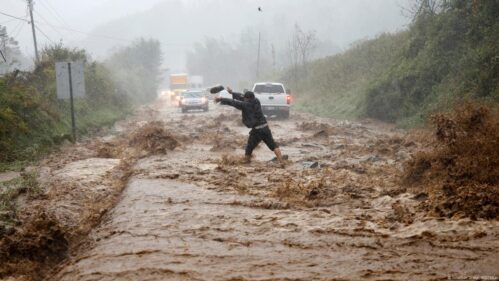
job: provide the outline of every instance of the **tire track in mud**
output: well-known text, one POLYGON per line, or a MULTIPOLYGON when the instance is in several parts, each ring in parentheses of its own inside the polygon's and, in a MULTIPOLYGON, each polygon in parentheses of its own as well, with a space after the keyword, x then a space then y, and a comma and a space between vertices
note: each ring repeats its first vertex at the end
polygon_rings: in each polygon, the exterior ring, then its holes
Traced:
POLYGON ((261 145, 251 165, 242 165, 239 161, 247 130, 237 126, 239 117, 230 111, 222 111, 218 108, 207 114, 182 115, 170 107, 159 107, 158 119, 165 122, 167 128, 182 140, 182 145, 167 155, 145 156, 135 165, 133 175, 119 202, 89 237, 90 244, 64 264, 51 280, 361 280, 414 280, 445 279, 449 276, 498 276, 499 227, 496 221, 446 220, 426 217, 415 208, 420 199, 399 186, 397 172, 416 144, 402 140, 398 131, 380 124, 341 122, 298 114, 288 121, 271 121, 271 129, 292 161, 285 170, 277 168, 266 162, 274 156, 261 145), (321 165, 321 169, 308 169, 303 163, 317 160, 321 165))

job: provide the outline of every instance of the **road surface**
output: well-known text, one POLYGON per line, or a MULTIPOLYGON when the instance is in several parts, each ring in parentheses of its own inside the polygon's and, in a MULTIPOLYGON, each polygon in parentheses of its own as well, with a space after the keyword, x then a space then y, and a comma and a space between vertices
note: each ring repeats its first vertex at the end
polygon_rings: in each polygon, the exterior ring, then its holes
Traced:
MULTIPOLYGON (((165 154, 144 155, 133 167, 133 174, 118 203, 90 234, 87 245, 76 253, 54 273, 50 280, 429 280, 499 277, 499 227, 496 221, 453 220, 427 217, 417 206, 426 196, 400 186, 400 177, 403 163, 420 147, 418 143, 407 138, 404 132, 376 122, 352 122, 332 120, 296 113, 288 120, 270 120, 270 128, 290 161, 284 170, 271 162, 273 155, 262 143, 256 151, 252 164, 244 164, 241 160, 248 129, 242 127, 239 114, 231 109, 213 105, 208 113, 182 113, 164 101, 156 106, 152 119, 164 122, 167 129, 179 138, 181 146, 165 154)), ((120 132, 128 134, 124 126, 120 132)))

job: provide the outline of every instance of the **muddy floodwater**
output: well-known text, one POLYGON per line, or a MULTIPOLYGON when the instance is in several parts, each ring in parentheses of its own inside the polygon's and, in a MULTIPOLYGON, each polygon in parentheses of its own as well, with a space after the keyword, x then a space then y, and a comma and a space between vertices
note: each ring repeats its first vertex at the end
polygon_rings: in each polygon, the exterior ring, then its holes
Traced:
MULTIPOLYGON (((49 280, 452 280, 471 279, 496 280, 499 276, 499 225, 497 221, 473 221, 469 219, 446 219, 430 217, 417 207, 427 196, 403 187, 399 181, 403 164, 419 146, 418 141, 407 139, 405 132, 373 121, 351 122, 320 118, 294 112, 289 120, 270 119, 269 123, 275 138, 289 158, 286 168, 282 168, 270 161, 274 155, 263 144, 257 149, 252 163, 246 164, 241 161, 248 130, 241 125, 239 112, 212 104, 209 113, 197 112, 183 114, 165 99, 156 104, 150 113, 152 120, 164 122, 165 128, 178 140, 179 145, 165 154, 144 154, 132 167, 132 176, 114 208, 108 211, 99 225, 93 229, 85 244, 64 263, 57 268, 49 280)), ((69 163, 61 168, 61 173, 71 175, 71 168, 82 170, 80 166, 69 163)), ((128 135, 127 127, 117 124, 113 132, 128 135)), ((101 163, 98 157, 85 161, 86 173, 93 162, 101 163)))

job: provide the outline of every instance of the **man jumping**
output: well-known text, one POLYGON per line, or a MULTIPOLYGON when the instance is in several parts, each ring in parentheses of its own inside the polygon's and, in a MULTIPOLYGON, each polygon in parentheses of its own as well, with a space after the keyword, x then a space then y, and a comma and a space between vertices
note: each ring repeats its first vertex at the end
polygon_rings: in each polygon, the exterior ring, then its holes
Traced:
POLYGON ((242 111, 242 121, 244 125, 251 129, 245 151, 245 157, 247 162, 250 162, 253 151, 262 140, 270 150, 274 152, 279 163, 284 167, 285 164, 280 149, 274 140, 270 129, 261 108, 260 102, 255 96, 253 92, 249 91, 245 92, 244 94, 233 92, 231 88, 227 86, 227 91, 232 95, 232 99, 226 98, 216 97, 214 102, 224 105, 229 105, 234 107, 237 109, 242 111))

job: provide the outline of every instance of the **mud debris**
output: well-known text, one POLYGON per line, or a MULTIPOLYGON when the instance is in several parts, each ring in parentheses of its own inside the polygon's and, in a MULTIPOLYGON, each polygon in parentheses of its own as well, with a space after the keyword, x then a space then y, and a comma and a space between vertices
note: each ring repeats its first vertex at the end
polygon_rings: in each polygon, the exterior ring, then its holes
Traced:
POLYGON ((313 122, 303 122, 298 124, 297 127, 299 129, 303 131, 314 131, 327 133, 329 132, 333 132, 333 127, 332 127, 329 125, 324 123, 320 123, 316 121, 311 121, 313 122))
POLYGON ((427 193, 400 185, 400 179, 406 159, 422 146, 417 139, 411 139, 398 130, 381 126, 321 119, 298 114, 289 120, 279 121, 269 120, 273 133, 282 143, 283 152, 293 160, 285 169, 275 167, 268 162, 275 156, 262 145, 256 151, 251 163, 245 163, 243 146, 247 137, 247 130, 235 123, 241 117, 213 119, 220 115, 217 111, 195 115, 179 115, 169 108, 165 108, 158 115, 169 131, 195 137, 178 149, 141 158, 134 168, 133 178, 118 205, 92 234, 95 245, 75 256, 74 261, 59 271, 57 280, 101 280, 132 279, 137 276, 210 280, 328 280, 332 278, 351 280, 419 280, 444 279, 450 275, 457 276, 459 269, 471 273, 495 274, 497 223, 431 217, 416 206, 430 199, 427 193), (308 161, 320 163, 320 167, 305 170, 302 163, 308 161), (306 131, 296 130, 303 123, 311 123, 303 126, 306 131), (127 270, 114 270, 127 263, 127 270))
POLYGON ((423 207, 433 214, 444 217, 463 217, 493 219, 497 219, 499 214, 499 111, 495 108, 490 108, 480 105, 466 103, 457 107, 451 112, 434 115, 431 120, 434 130, 434 136, 429 144, 432 148, 418 153, 406 164, 405 177, 406 183, 428 193, 430 199, 423 203, 423 207))
POLYGON ((51 215, 45 212, 41 206, 37 210, 21 215, 20 219, 23 223, 17 230, 15 234, 7 235, 0 240, 0 278, 4 278, 10 276, 43 276, 50 270, 50 266, 59 262, 66 258, 68 247, 68 242, 64 231, 56 219, 51 215))
POLYGON ((275 155, 263 145, 257 149, 251 163, 245 163, 243 148, 247 137, 247 128, 237 126, 238 115, 212 110, 207 113, 185 115, 166 105, 152 115, 122 123, 120 134, 81 145, 80 154, 68 160, 69 153, 65 152, 50 161, 45 174, 53 178, 57 175, 66 175, 70 182, 58 181, 46 196, 60 205, 43 201, 49 211, 57 206, 86 214, 80 217, 61 216, 72 212, 47 212, 47 216, 66 223, 57 226, 62 232, 71 258, 59 265, 49 280, 133 280, 142 279, 235 280, 358 280, 437 280, 457 275, 463 270, 472 275, 499 275, 496 269, 498 225, 493 221, 433 217, 418 206, 432 200, 433 194, 423 187, 400 185, 403 165, 421 145, 421 140, 378 124, 361 124, 328 120, 297 114, 289 120, 269 121, 276 138, 281 141, 283 151, 292 160, 284 169, 276 167, 269 162, 275 155), (151 150, 144 149, 138 141, 131 145, 132 132, 137 132, 156 120, 165 122, 156 125, 177 141, 181 146, 156 150, 157 144, 146 144, 151 150), (114 161, 120 161, 119 166, 104 173, 104 177, 114 179, 115 183, 107 182, 100 187, 101 178, 92 178, 84 171, 94 163, 97 170, 114 161), (75 248, 76 232, 67 230, 69 225, 76 226, 79 219, 85 227, 78 234, 94 228, 75 248), (107 206, 93 206, 81 211, 78 204, 94 205, 91 201, 103 201, 110 198, 107 206), (316 168, 306 170, 301 163, 320 163, 316 168), (72 175, 88 175, 76 181, 72 175), (121 193, 124 184, 131 175, 127 188, 121 193), (304 130, 296 130, 302 124, 304 130))
POLYGON ((179 141, 169 132, 165 128, 164 123, 159 121, 154 121, 146 124, 139 128, 133 132, 129 142, 130 146, 136 147, 150 154, 165 154, 169 151, 173 150, 180 145, 179 141))

